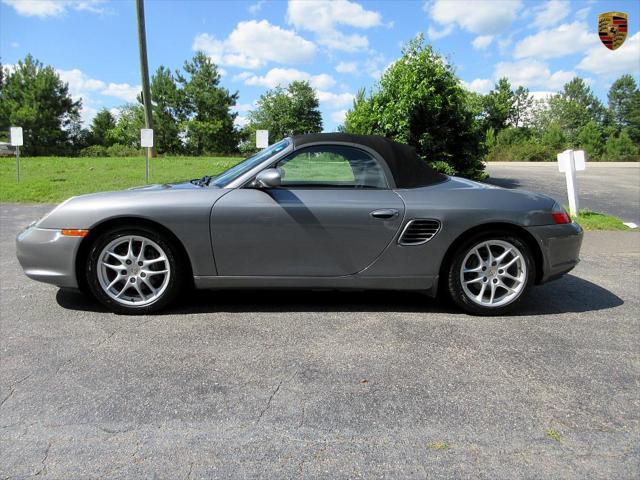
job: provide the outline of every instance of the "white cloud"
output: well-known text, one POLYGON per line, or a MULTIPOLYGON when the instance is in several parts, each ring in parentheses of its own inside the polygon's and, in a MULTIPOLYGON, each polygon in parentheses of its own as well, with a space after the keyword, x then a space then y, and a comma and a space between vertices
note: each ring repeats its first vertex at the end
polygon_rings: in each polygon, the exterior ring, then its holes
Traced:
POLYGON ((380 13, 372 10, 367 10, 357 3, 346 0, 289 0, 287 11, 287 22, 298 29, 315 32, 318 43, 333 49, 345 51, 355 51, 364 49, 368 47, 368 40, 366 36, 357 34, 347 35, 338 30, 338 26, 342 25, 355 28, 367 29, 381 25, 382 21, 380 13))
POLYGON ((15 42, 11 42, 10 46, 13 48, 17 48, 21 45, 19 43, 14 41, 15 42))
POLYGON ((435 0, 431 2, 426 2, 424 8, 433 20, 445 28, 439 31, 430 27, 428 33, 430 38, 435 39, 444 37, 453 31, 453 24, 457 24, 461 28, 469 32, 481 35, 494 35, 506 31, 517 17, 522 4, 521 0, 435 0))
POLYGON ((535 60, 528 59, 515 62, 501 62, 496 65, 494 74, 494 78, 498 79, 506 76, 514 87, 521 85, 531 89, 536 87, 551 90, 560 90, 565 84, 577 75, 574 71, 567 71, 559 70, 552 73, 546 63, 535 60))
POLYGON ((252 104, 244 104, 240 103, 230 108, 234 111, 241 113, 247 112, 252 110, 256 107, 252 104))
POLYGON ((336 65, 335 70, 340 73, 356 73, 357 71, 357 64, 354 62, 342 62, 344 61, 340 62, 336 65))
POLYGON ((614 51, 610 50, 603 45, 598 44, 591 48, 586 55, 578 65, 577 68, 595 73, 607 77, 617 76, 623 74, 631 74, 636 76, 640 74, 640 32, 627 39, 623 45, 614 51))
POLYGON ((558 92, 550 91, 529 91, 530 95, 532 96, 535 101, 545 101, 557 93, 558 92))
POLYGON ((234 119, 234 125, 240 128, 241 128, 247 125, 249 121, 248 117, 239 115, 234 119))
POLYGON ((251 69, 262 68, 270 62, 285 64, 293 64, 308 61, 315 55, 316 47, 313 43, 299 36, 293 32, 270 24, 267 20, 258 21, 253 20, 239 23, 226 40, 218 40, 214 36, 204 33, 197 35, 193 41, 193 50, 202 50, 216 63, 220 65, 251 69))
POLYGON ((100 90, 106 88, 106 83, 100 80, 93 79, 78 69, 74 69, 70 70, 57 70, 58 75, 63 82, 68 83, 70 94, 75 98, 81 98, 87 94, 88 92, 100 90))
POLYGON ((71 9, 81 11, 88 11, 96 13, 104 13, 103 9, 98 6, 106 0, 2 0, 3 3, 12 7, 19 15, 26 16, 33 16, 43 18, 53 16, 59 16, 65 13, 67 9, 71 9))
POLYGON ((273 88, 279 85, 285 87, 294 81, 308 81, 313 88, 324 89, 329 88, 335 85, 335 79, 327 74, 312 75, 306 72, 290 68, 272 68, 264 76, 252 75, 245 78, 244 83, 248 85, 259 86, 264 86, 269 88, 273 88))
POLYGON ((472 41, 472 45, 474 49, 481 50, 486 49, 492 42, 494 37, 491 35, 483 35, 477 37, 472 41))
POLYGON ((431 26, 428 27, 427 36, 432 40, 437 40, 443 38, 447 36, 453 32, 454 27, 452 24, 444 27, 443 29, 439 30, 436 29, 431 26))
POLYGON ((553 29, 543 30, 533 35, 527 37, 517 43, 514 49, 514 57, 519 58, 534 57, 538 59, 544 59, 555 58, 582 52, 588 48, 600 43, 596 34, 591 32, 586 23, 580 22, 574 22, 570 24, 563 24, 553 29))
POLYGON ((320 103, 334 108, 345 107, 351 105, 354 99, 354 95, 350 93, 336 93, 320 90, 318 90, 317 93, 320 103))
POLYGON ((476 78, 472 82, 468 82, 462 81, 464 87, 469 90, 478 93, 488 93, 491 89, 495 83, 490 79, 486 79, 476 78))
POLYGON ((252 15, 256 15, 257 13, 261 11, 263 5, 265 4, 266 0, 259 0, 258 2, 249 6, 248 10, 252 15))
POLYGON ((141 85, 130 85, 127 83, 109 83, 107 87, 103 90, 101 92, 102 95, 110 96, 118 98, 126 101, 127 102, 135 102, 139 93, 140 95, 141 89, 141 85))
POLYGON ((344 122, 346 115, 347 111, 348 110, 344 109, 342 110, 335 111, 330 114, 330 116, 331 120, 337 124, 341 124, 344 122))
POLYGON ((535 8, 535 17, 532 25, 537 28, 542 28, 549 27, 561 22, 570 12, 571 10, 569 1, 565 0, 550 0, 545 3, 535 8))
POLYGON ((581 20, 585 20, 588 16, 590 12, 591 8, 592 7, 585 7, 576 11, 575 16, 576 19, 581 20))

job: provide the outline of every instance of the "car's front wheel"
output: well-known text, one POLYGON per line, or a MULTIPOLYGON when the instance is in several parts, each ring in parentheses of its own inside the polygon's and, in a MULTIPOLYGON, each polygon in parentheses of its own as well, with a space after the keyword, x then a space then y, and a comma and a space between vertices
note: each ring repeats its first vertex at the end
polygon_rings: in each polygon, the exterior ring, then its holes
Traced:
POLYGON ((153 230, 142 227, 121 227, 100 235, 90 247, 87 264, 87 282, 94 296, 112 311, 125 314, 139 314, 150 313, 160 310, 176 298, 183 283, 184 269, 179 260, 179 252, 172 242, 153 230))
POLYGON ((528 245, 518 237, 509 233, 496 232, 473 237, 465 242, 455 253, 448 272, 448 292, 456 304, 469 313, 480 315, 500 315, 515 307, 530 287, 535 277, 535 265, 528 245))

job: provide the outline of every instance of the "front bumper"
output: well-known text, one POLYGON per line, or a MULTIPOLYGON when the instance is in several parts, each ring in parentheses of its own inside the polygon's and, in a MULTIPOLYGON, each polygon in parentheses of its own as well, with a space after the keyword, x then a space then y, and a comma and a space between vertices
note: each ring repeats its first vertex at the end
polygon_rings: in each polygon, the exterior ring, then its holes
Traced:
POLYGON ((538 276, 538 283, 543 283, 547 281, 552 280, 572 270, 579 262, 579 254, 583 237, 583 229, 576 223, 551 225, 528 227, 527 229, 535 238, 542 252, 542 259, 543 267, 542 274, 538 276))
POLYGON ((19 234, 16 240, 16 255, 26 275, 31 279, 67 288, 78 288, 78 284, 75 269, 75 261, 82 238, 63 236, 59 230, 37 228, 34 223, 19 234))

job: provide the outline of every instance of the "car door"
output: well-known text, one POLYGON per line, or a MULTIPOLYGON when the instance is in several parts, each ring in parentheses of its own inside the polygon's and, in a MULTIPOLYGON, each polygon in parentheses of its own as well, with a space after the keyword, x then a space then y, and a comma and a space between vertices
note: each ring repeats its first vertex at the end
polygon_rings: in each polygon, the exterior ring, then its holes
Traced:
POLYGON ((404 202, 389 186, 384 167, 368 152, 349 146, 325 145, 308 147, 294 152, 274 166, 281 169, 283 175, 281 187, 265 189, 246 187, 236 189, 222 197, 213 207, 211 217, 211 234, 215 259, 219 275, 228 276, 341 276, 357 273, 372 263, 393 240, 402 223, 404 215, 404 202))

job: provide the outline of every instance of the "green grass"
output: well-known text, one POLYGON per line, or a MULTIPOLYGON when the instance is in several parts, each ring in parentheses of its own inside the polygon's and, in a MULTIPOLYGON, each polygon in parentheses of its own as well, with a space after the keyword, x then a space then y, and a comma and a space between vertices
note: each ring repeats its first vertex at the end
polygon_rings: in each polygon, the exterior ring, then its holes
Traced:
MULTIPOLYGON (((34 157, 21 158, 21 183, 16 183, 15 158, 2 157, 0 161, 0 202, 11 202, 55 203, 76 195, 104 191, 118 190, 145 184, 145 157, 101 158, 34 157)), ((224 157, 160 157, 150 159, 150 183, 161 183, 181 181, 219 173, 238 163, 242 158, 224 157)))
POLYGON ((546 436, 547 437, 554 440, 558 442, 561 442, 561 435, 559 431, 555 429, 551 428, 545 432, 546 436))
POLYGON ((428 444, 427 447, 433 450, 447 450, 451 448, 451 446, 447 443, 443 441, 433 441, 428 444))
POLYGON ((587 210, 580 210, 578 216, 572 217, 574 221, 581 225, 584 230, 631 230, 629 227, 623 224, 622 220, 617 217, 587 210))

